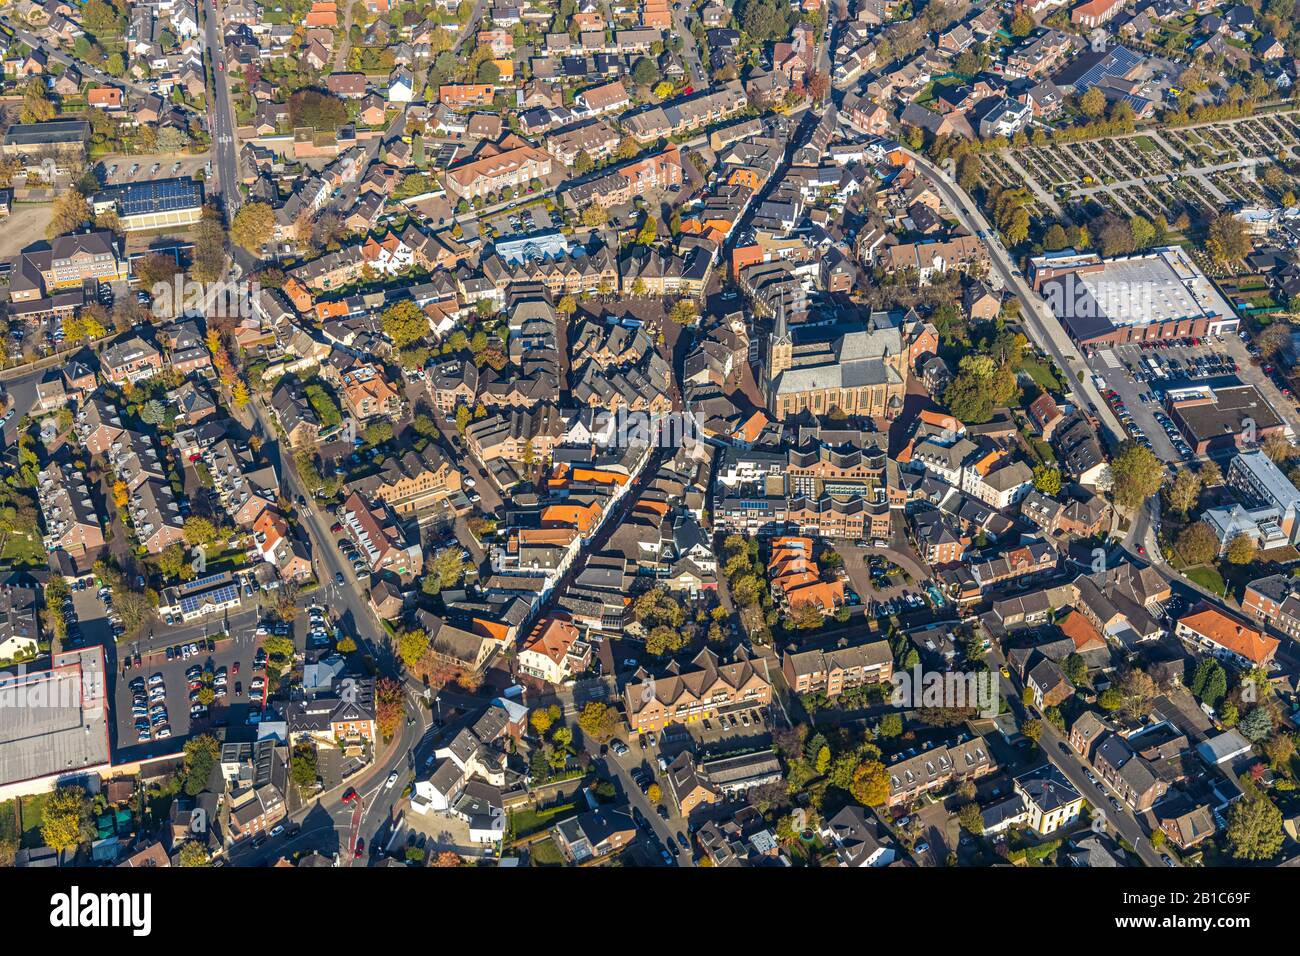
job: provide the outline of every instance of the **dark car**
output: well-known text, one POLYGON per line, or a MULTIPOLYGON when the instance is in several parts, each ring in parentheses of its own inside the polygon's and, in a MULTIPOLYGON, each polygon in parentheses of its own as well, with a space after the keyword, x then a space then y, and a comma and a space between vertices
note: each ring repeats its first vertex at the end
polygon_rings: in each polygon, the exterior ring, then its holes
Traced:
POLYGON ((335 583, 339 586, 343 586, 345 582, 345 578, 341 571, 335 573, 335 583))
POLYGON ((354 855, 354 859, 362 859, 364 848, 364 841, 362 838, 358 838, 354 855))
POLYGON ((342 797, 342 801, 349 804, 354 803, 359 799, 359 795, 355 789, 356 788, 349 787, 342 797))
POLYGON ((1058 741, 1058 747, 1062 753, 1068 756, 1072 754, 1068 745, 1065 741, 1058 741))

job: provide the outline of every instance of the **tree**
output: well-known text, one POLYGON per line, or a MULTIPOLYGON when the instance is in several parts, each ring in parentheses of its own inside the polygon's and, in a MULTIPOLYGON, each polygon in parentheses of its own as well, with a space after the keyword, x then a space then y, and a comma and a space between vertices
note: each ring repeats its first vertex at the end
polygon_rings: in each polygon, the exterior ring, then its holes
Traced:
POLYGON ((1252 250, 1252 243, 1243 222, 1230 213, 1221 213, 1213 218, 1209 225, 1205 242, 1206 250, 1217 264, 1224 265, 1243 259, 1252 250))
POLYGON ((699 313, 696 305, 691 299, 681 299, 672 306, 668 317, 677 325, 686 326, 692 325, 697 321, 699 313))
POLYGON ((788 35, 790 27, 789 21, 790 10, 788 5, 777 0, 746 0, 738 18, 745 35, 759 43, 773 42, 783 39, 788 35))
POLYGON ((648 57, 642 56, 634 62, 632 70, 632 78, 639 86, 648 86, 654 83, 658 77, 658 71, 655 65, 648 57))
POLYGON ((658 783, 653 783, 647 788, 646 795, 648 801, 652 804, 656 804, 660 802, 662 795, 662 791, 658 783))
POLYGON ((536 708, 530 713, 529 721, 538 736, 545 736, 548 731, 560 718, 562 714, 558 705, 553 705, 543 708, 536 708))
POLYGON ((581 711, 578 718, 578 724, 586 736, 598 743, 606 743, 613 738, 618 722, 617 713, 601 702, 589 702, 581 711))
POLYGON ((293 751, 290 762, 290 771, 291 779, 297 784, 300 789, 306 790, 315 786, 318 775, 318 767, 317 754, 314 745, 308 743, 296 746, 293 751))
POLYGON ((862 761, 854 771, 849 789, 853 797, 865 806, 880 806, 888 799, 891 785, 889 771, 881 761, 873 759, 862 761))
POLYGON ((450 850, 445 850, 438 853, 433 862, 433 867, 444 868, 452 868, 464 866, 464 862, 458 854, 450 850))
POLYGON ((201 282, 215 282, 221 278, 225 271, 225 232, 220 222, 214 217, 205 215, 194 227, 194 246, 190 271, 192 277, 201 282))
POLYGON ((184 777, 184 791, 191 796, 196 796, 207 787, 209 778, 220 751, 220 743, 208 733, 190 739, 184 746, 183 771, 184 777))
POLYGON ((1027 36, 1033 31, 1035 24, 1031 16, 1026 12, 1022 10, 1012 19, 1010 27, 1012 35, 1017 38, 1022 38, 1027 36))
POLYGON ((1219 540, 1214 531, 1207 524, 1198 521, 1184 529, 1178 536, 1175 542, 1175 547, 1180 556, 1190 564, 1201 564, 1208 563, 1216 557, 1219 551, 1219 540))
POLYGON ((1124 672, 1117 683, 1117 687, 1124 699, 1122 709, 1132 717, 1144 717, 1150 710, 1158 691, 1155 681, 1141 669, 1133 668, 1124 672))
POLYGON ((192 515, 183 522, 182 531, 186 544, 192 547, 206 545, 216 540, 217 534, 216 528, 210 519, 197 515, 192 515))
POLYGON ((1079 98, 1079 108, 1088 119, 1095 120, 1104 114, 1106 106, 1106 97, 1100 88, 1092 86, 1079 98))
POLYGON ((901 715, 896 713, 887 713, 881 719, 877 728, 877 735, 886 738, 893 738, 901 736, 903 729, 903 723, 901 715))
POLYGON ((385 677, 378 680, 376 684, 375 695, 376 718, 380 733, 385 740, 390 740, 400 724, 404 713, 403 694, 401 685, 394 679, 385 677))
POLYGON ((1164 468, 1153 452, 1138 444, 1129 442, 1110 464, 1112 483, 1112 496, 1116 504, 1131 510, 1141 507, 1146 500, 1159 491, 1165 477, 1164 468))
POLYGON ((1255 344, 1259 349, 1262 358, 1270 358, 1289 345, 1293 331, 1293 326, 1285 322, 1274 322, 1268 326, 1256 336, 1255 344))
POLYGON ((1062 478, 1060 469, 1054 466, 1040 465, 1034 468, 1033 477, 1034 487, 1040 492, 1049 496, 1054 496, 1060 493, 1062 485, 1062 478))
POLYGON ((1099 705, 1105 710, 1109 712, 1114 712, 1120 709, 1123 704, 1123 697, 1119 690, 1113 687, 1109 687, 1099 695, 1098 700, 1099 705))
POLYGON ((421 629, 412 629, 401 632, 398 642, 398 653, 406 668, 413 671, 427 652, 430 645, 430 640, 425 630, 421 629))
POLYGON ((1226 555, 1228 562, 1234 565, 1246 565, 1254 561, 1258 551, 1258 545, 1255 539, 1243 533, 1235 536, 1229 544, 1226 555))
POLYGON ((1252 742, 1259 742, 1267 738, 1273 733, 1274 727, 1273 720, 1268 710, 1261 706, 1255 706, 1240 721, 1237 728, 1242 735, 1252 742))
POLYGON ((187 840, 181 845, 178 856, 180 866, 187 868, 200 868, 210 866, 210 859, 207 851, 202 844, 195 840, 187 840))
POLYGON ((636 240, 637 244, 645 246, 653 244, 658 239, 658 221, 652 216, 647 213, 638 232, 636 240))
POLYGON ((52 238, 72 232, 93 219, 93 212, 87 199, 82 193, 74 189, 70 189, 59 195, 52 207, 51 217, 46 229, 47 238, 52 238))
POLYGON ((46 845, 60 852, 73 849, 85 840, 88 834, 90 809, 84 790, 78 786, 59 787, 48 797, 42 810, 41 836, 46 845))
POLYGON ((590 228, 603 228, 608 222, 608 211, 603 207, 596 203, 592 203, 584 207, 580 216, 580 221, 583 226, 590 228))
POLYGON ((1269 435, 1262 444, 1261 449, 1270 460, 1279 465, 1285 464, 1294 454, 1295 448, 1285 436, 1278 433, 1269 435))
POLYGON ((230 237, 233 242, 249 252, 258 253, 263 245, 270 241, 274 234, 275 223, 273 211, 267 203, 252 202, 241 206, 230 227, 230 237))
POLYGON ((430 328, 427 316, 411 299, 402 299, 390 306, 383 312, 381 321, 385 333, 396 348, 401 349, 420 341, 429 334, 430 328))
POLYGON ((309 127, 319 130, 334 130, 347 122, 347 106, 340 98, 317 90, 308 88, 299 90, 291 95, 288 102, 290 121, 294 127, 309 127))
POLYGON ((1021 727, 1021 732, 1023 736, 1031 741, 1035 744, 1039 743, 1042 733, 1042 723, 1037 719, 1032 718, 1024 721, 1021 727))
POLYGON ((974 836, 981 837, 984 833, 984 826, 979 804, 973 801, 963 805, 958 813, 958 820, 961 827, 974 836))
POLYGON ((39 123, 51 120, 57 115, 57 106, 49 98, 44 79, 40 77, 33 76, 28 80, 24 92, 23 106, 20 116, 22 123, 39 123))
POLYGON ((1170 507, 1181 514, 1186 515, 1197 503, 1201 489, 1201 477, 1199 473, 1186 469, 1180 469, 1168 489, 1166 495, 1170 507))
POLYGON ((1273 858, 1280 850, 1284 841, 1281 812, 1270 800, 1258 791, 1254 791, 1245 798, 1234 803, 1228 811, 1225 835, 1234 858, 1250 860, 1267 860, 1273 858))
POLYGON ((479 65, 476 72, 476 79, 479 84, 494 85, 500 81, 501 75, 501 71, 498 65, 491 60, 484 60, 479 65))

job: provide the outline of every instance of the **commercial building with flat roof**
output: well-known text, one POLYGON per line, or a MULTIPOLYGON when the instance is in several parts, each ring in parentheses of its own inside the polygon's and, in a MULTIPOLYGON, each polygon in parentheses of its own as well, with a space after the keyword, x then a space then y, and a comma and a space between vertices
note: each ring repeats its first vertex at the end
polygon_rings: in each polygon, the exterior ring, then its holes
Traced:
POLYGON ((1167 393, 1166 398, 1170 415, 1197 455, 1238 447, 1242 444, 1262 443, 1273 434, 1283 434, 1287 427, 1257 389, 1251 385, 1241 383, 1220 388, 1197 386, 1167 393))
POLYGON ((95 194, 91 203, 97 216, 110 210, 115 211, 124 230, 128 232, 191 225, 201 219, 203 204, 203 186, 189 177, 177 178, 126 184, 107 188, 95 194))
POLYGON ((9 128, 0 144, 0 153, 7 157, 20 157, 26 160, 39 159, 48 156, 58 159, 65 159, 83 154, 90 137, 90 125, 85 119, 59 119, 45 122, 28 124, 15 124, 9 128))
POLYGON ((92 776, 106 772, 112 763, 104 650, 98 645, 54 655, 47 670, 17 668, 0 674, 0 800, 48 791, 67 783, 87 784, 92 776))
POLYGON ((1228 303, 1180 246, 1167 246, 1120 258, 1102 259, 1099 255, 1065 250, 1036 257, 1030 260, 1031 282, 1073 339, 1080 344, 1108 344, 1220 334, 1236 331, 1239 321, 1228 303))

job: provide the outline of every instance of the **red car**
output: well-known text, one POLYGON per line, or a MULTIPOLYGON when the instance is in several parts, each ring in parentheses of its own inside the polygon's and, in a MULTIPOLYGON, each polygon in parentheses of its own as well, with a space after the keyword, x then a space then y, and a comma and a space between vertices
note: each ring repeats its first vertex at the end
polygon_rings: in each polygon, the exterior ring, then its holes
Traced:
POLYGON ((218 66, 218 70, 222 72, 224 72, 224 63, 219 61, 218 66))
POLYGON ((231 672, 238 675, 240 667, 240 662, 236 661, 232 663, 231 672))
POLYGON ((342 801, 345 803, 352 804, 359 800, 359 796, 354 788, 349 788, 342 797, 342 801))
POLYGON ((1137 550, 1138 550, 1139 555, 1146 556, 1146 551, 1145 546, 1139 545, 1137 550))

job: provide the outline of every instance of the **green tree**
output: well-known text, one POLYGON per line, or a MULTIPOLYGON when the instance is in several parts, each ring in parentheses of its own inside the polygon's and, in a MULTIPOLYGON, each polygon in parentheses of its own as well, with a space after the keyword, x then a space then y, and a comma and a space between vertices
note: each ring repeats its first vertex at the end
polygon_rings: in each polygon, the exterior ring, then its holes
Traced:
POLYGON ((1234 565, 1246 565, 1254 561, 1258 552, 1258 545, 1255 539, 1246 534, 1242 533, 1235 536, 1230 542, 1226 554, 1228 562, 1234 565))
POLYGON ((890 793, 890 776, 887 768, 878 760, 871 759, 864 761, 854 770, 850 787, 850 792, 855 799, 865 806, 875 807, 884 804, 890 793))
POLYGON ((1227 814, 1227 824, 1225 836, 1234 858, 1249 860, 1270 860, 1280 851, 1284 841, 1281 812, 1268 798, 1255 791, 1232 804, 1227 814))
POLYGON ((179 866, 189 868, 200 868, 210 866, 210 860, 207 850, 198 842, 194 840, 187 840, 181 846, 178 854, 179 866))
POLYGON ((1160 490, 1165 478, 1164 468, 1153 452, 1138 444, 1129 442, 1111 462, 1112 496, 1116 504, 1132 511, 1142 506, 1145 501, 1160 490))
POLYGON ((632 79, 640 86, 648 86, 654 83, 658 77, 658 70, 654 63, 647 57, 641 56, 634 62, 632 70, 632 79))
POLYGON ((403 299, 394 303, 383 312, 381 319, 384 331, 395 347, 400 349, 412 345, 428 336, 430 329, 428 318, 422 310, 411 299, 403 299))
POLYGON ((1082 113, 1090 120, 1095 120, 1103 115, 1106 107, 1106 97, 1100 88, 1092 86, 1079 99, 1079 107, 1082 113))
POLYGON ((269 205, 259 202, 250 202, 241 206, 230 227, 230 237, 233 242, 249 252, 254 253, 260 252, 262 246, 269 242, 274 234, 275 223, 273 211, 269 205))
POLYGON ((59 852, 73 849, 86 840, 89 834, 90 806, 83 788, 76 786, 57 787, 47 798, 42 809, 41 835, 46 845, 59 852))
POLYGON ((296 746, 293 751, 290 762, 290 776, 300 789, 307 790, 314 788, 318 777, 318 769, 317 754, 314 745, 308 743, 296 746))
POLYGON ((1203 564, 1212 561, 1219 553, 1219 540, 1214 531, 1203 522, 1199 521, 1188 526, 1181 531, 1175 541, 1175 548, 1180 556, 1190 564, 1203 564))
POLYGON ((400 635, 398 643, 398 654, 407 669, 413 671, 427 652, 430 645, 430 640, 425 630, 417 628, 403 631, 400 635))
POLYGON ((1046 465, 1040 465, 1035 467, 1033 474, 1033 485, 1040 492, 1049 496, 1054 496, 1060 493, 1062 485, 1062 476, 1059 468, 1046 465))
POLYGON ((1269 737, 1273 732, 1274 727, 1272 717, 1267 709, 1261 706, 1256 706, 1246 713, 1239 723, 1237 728, 1242 735, 1252 742, 1259 742, 1269 737))
POLYGON ((617 713, 601 702, 589 702, 578 715, 578 724, 586 736, 598 743, 606 743, 613 738, 618 722, 617 713))

